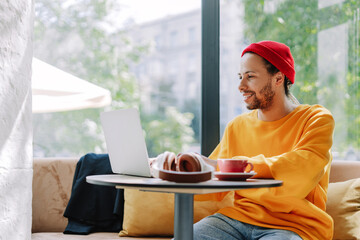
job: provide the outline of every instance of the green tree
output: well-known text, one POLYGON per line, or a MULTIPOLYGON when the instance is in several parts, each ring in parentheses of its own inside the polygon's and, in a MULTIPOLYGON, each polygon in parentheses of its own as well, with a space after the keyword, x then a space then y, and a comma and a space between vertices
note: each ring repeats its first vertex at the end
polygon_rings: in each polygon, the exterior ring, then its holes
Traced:
MULTIPOLYGON (((34 45, 34 55, 40 59, 83 79, 94 83, 110 90, 113 98, 111 106, 104 109, 90 109, 56 113, 34 114, 34 156, 79 156, 89 152, 104 152, 105 148, 102 130, 99 121, 100 111, 131 107, 138 107, 141 111, 140 90, 133 75, 129 73, 129 64, 139 59, 147 50, 147 46, 134 46, 120 29, 115 29, 111 16, 116 12, 121 12, 121 7, 116 0, 97 0, 57 1, 37 0, 35 4, 34 45)), ((166 125, 167 132, 161 131, 166 128, 153 128, 153 124, 144 124, 145 132, 148 133, 147 144, 151 146, 160 141, 162 134, 167 134, 166 139, 173 138, 174 141, 167 140, 169 142, 163 146, 168 148, 157 147, 150 151, 154 156, 165 150, 181 150, 188 140, 183 137, 183 133, 189 134, 188 138, 192 138, 192 134, 188 127, 190 123, 181 120, 190 118, 187 114, 182 114, 174 110, 169 111, 165 116, 170 118, 163 119, 161 113, 153 113, 149 117, 146 112, 141 112, 141 116, 145 119, 155 119, 159 116, 158 123, 166 125), (178 118, 172 118, 175 114, 178 118)))

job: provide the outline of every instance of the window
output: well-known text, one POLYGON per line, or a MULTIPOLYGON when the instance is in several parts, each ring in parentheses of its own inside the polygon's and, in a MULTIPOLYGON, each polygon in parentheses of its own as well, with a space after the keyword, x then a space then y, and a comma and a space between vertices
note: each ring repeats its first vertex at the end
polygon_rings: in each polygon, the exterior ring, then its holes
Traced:
MULTIPOLYGON (((154 156, 164 150, 182 151, 193 150, 199 151, 200 140, 201 66, 200 67, 201 45, 196 40, 201 38, 200 1, 186 0, 169 1, 165 0, 125 0, 113 1, 116 7, 108 8, 99 3, 94 5, 86 0, 69 1, 61 5, 59 1, 37 0, 35 4, 36 19, 35 23, 34 52, 35 56, 76 76, 111 90, 113 98, 112 106, 106 108, 47 114, 34 114, 34 156, 68 156, 79 155, 89 152, 105 152, 105 147, 98 116, 101 111, 135 106, 140 107, 150 155, 154 156), (163 127, 171 125, 180 131, 175 133, 171 128, 163 127), (162 7, 152 11, 154 5, 162 7), (57 9, 59 14, 54 14, 53 9, 57 9), (106 13, 97 9, 106 9, 106 13)), ((283 42, 291 47, 296 66, 296 81, 291 90, 301 103, 313 104, 320 103, 332 112, 336 122, 333 149, 334 159, 360 159, 360 108, 359 104, 360 56, 359 37, 360 5, 359 1, 331 0, 276 0, 254 1, 248 0, 234 1, 220 0, 220 86, 218 90, 220 94, 220 136, 229 121, 237 115, 247 111, 238 92, 237 74, 242 50, 250 43, 267 39, 283 42)))
POLYGON ((247 111, 243 106, 237 88, 238 83, 236 76, 241 52, 249 43, 264 40, 272 40, 282 42, 290 46, 295 61, 296 79, 291 91, 301 103, 310 104, 320 103, 332 112, 336 124, 332 151, 334 159, 360 160, 360 152, 359 89, 359 64, 359 14, 360 2, 336 0, 331 1, 323 0, 302 0, 298 1, 284 0, 250 1, 242 1, 222 1, 220 17, 224 21, 228 21, 221 30, 220 40, 221 78, 220 86, 221 126, 221 132, 229 120, 239 113, 247 111), (231 32, 235 29, 242 29, 235 34, 231 32))
POLYGON ((189 43, 193 43, 196 42, 196 38, 197 36, 195 27, 190 27, 188 30, 188 39, 189 43))
POLYGON ((170 33, 169 40, 169 44, 170 48, 173 47, 177 47, 175 46, 179 45, 178 33, 177 31, 173 31, 171 32, 170 33))
MULTIPOLYGON (((88 109, 64 112, 34 114, 34 157, 80 156, 90 152, 102 153, 106 152, 99 116, 99 112, 131 107, 136 107, 140 109, 142 124, 145 131, 149 156, 153 157, 166 150, 177 152, 192 150, 199 151, 199 129, 200 89, 196 87, 200 85, 200 74, 192 75, 191 95, 187 95, 188 66, 185 62, 190 52, 200 56, 200 42, 195 49, 176 49, 181 42, 186 42, 187 34, 180 36, 180 32, 187 33, 189 25, 194 17, 199 18, 200 0, 180 0, 172 1, 156 0, 152 1, 142 0, 113 0, 96 2, 83 0, 75 1, 60 1, 39 0, 35 1, 35 16, 34 56, 80 78, 110 90, 112 94, 112 105, 99 109, 88 109)), ((192 37, 200 39, 201 29, 199 21, 198 26, 192 33, 192 37)))
POLYGON ((156 35, 154 40, 155 42, 155 46, 158 51, 162 46, 162 39, 161 35, 156 35))
POLYGON ((200 58, 197 58, 196 54, 194 53, 189 53, 187 57, 187 72, 194 72, 198 70, 200 68, 200 58), (197 61, 198 59, 199 61, 197 61))

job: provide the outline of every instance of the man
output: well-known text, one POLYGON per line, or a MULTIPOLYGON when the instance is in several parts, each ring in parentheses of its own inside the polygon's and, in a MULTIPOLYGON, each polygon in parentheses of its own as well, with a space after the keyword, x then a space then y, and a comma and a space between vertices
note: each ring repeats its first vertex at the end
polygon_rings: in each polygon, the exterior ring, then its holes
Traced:
MULTIPOLYGON (((289 86, 294 83, 295 79, 294 61, 289 48, 281 43, 270 41, 262 41, 248 46, 242 53, 239 76, 240 78, 239 89, 244 98, 247 108, 253 111, 241 115, 232 120, 226 127, 223 138, 209 158, 212 165, 216 166, 216 159, 225 158, 237 158, 246 159, 254 165, 254 171, 257 172, 256 178, 272 178, 283 181, 283 186, 275 188, 252 189, 235 191, 234 200, 234 206, 221 209, 215 214, 205 218, 194 225, 194 238, 203 240, 210 239, 319 239, 332 239, 333 225, 332 219, 325 211, 326 195, 330 170, 332 138, 334 126, 334 121, 330 112, 321 106, 299 105, 289 91, 289 86)), ((197 195, 195 200, 205 200, 211 199, 221 200, 227 194, 197 195)))

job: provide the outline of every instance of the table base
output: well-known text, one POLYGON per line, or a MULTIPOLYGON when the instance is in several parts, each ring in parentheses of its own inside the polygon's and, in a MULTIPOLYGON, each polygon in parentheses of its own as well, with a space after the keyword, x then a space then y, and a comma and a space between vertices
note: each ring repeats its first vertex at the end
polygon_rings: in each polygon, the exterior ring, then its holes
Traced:
POLYGON ((177 240, 193 240, 193 204, 193 194, 191 194, 175 193, 174 214, 174 239, 177 240))

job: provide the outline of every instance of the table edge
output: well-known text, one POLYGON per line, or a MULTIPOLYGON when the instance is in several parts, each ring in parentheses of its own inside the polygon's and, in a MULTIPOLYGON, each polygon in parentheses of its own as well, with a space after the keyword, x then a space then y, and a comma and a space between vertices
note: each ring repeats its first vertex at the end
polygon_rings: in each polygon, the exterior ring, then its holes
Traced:
POLYGON ((272 187, 278 187, 283 185, 283 181, 279 180, 269 179, 249 179, 246 181, 223 181, 225 185, 203 185, 184 183, 177 183, 172 185, 158 184, 152 184, 126 183, 118 183, 105 181, 101 180, 93 179, 94 177, 116 175, 114 174, 109 174, 105 175, 94 175, 86 177, 86 182, 97 185, 108 186, 120 188, 132 187, 136 187, 144 189, 149 188, 165 188, 170 189, 168 188, 179 189, 216 189, 214 188, 223 189, 230 189, 234 190, 241 189, 261 188, 272 187), (239 185, 227 185, 225 184, 230 182, 235 183, 239 183, 239 185), (259 184, 242 184, 245 182, 250 183, 255 182, 259 184), (264 186, 258 183, 264 181, 264 186), (267 182, 272 180, 272 183, 267 182))

